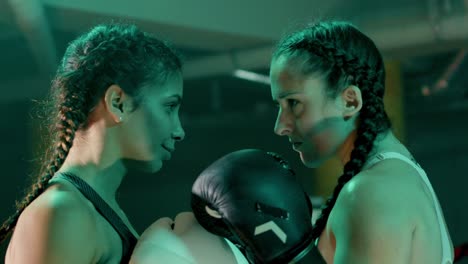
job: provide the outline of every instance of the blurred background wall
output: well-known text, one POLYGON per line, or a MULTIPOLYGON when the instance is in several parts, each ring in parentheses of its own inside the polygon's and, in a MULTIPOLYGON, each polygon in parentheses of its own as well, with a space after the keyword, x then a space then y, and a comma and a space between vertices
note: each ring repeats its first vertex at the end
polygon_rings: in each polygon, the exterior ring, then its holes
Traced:
MULTIPOLYGON (((259 148, 279 152, 292 164, 304 186, 312 196, 326 197, 332 190, 339 172, 333 162, 316 171, 304 168, 284 137, 280 138, 273 133, 276 110, 272 103, 268 83, 249 79, 238 70, 248 71, 267 76, 271 51, 274 44, 282 35, 299 26, 317 19, 331 18, 351 21, 374 40, 385 57, 388 75, 387 82, 387 109, 395 125, 396 133, 406 144, 426 170, 439 197, 455 245, 468 240, 468 104, 468 0, 462 0, 286 0, 243 0, 227 1, 205 0, 193 1, 171 0, 96 1, 86 0, 0 0, 0 164, 2 168, 0 184, 0 219, 4 219, 14 211, 14 201, 19 198, 28 184, 36 165, 35 160, 40 153, 35 101, 43 99, 48 91, 51 78, 68 42, 98 23, 114 20, 137 23, 143 29, 172 41, 186 57, 184 95, 181 117, 186 133, 186 140, 177 145, 177 150, 172 160, 166 163, 162 171, 152 176, 131 171, 119 191, 119 200, 137 229, 141 231, 157 218, 164 216, 174 217, 180 211, 189 210, 190 187, 199 172, 217 158, 231 151, 243 148, 259 148)), ((4 244, 0 249, 1 263, 5 249, 4 244)))

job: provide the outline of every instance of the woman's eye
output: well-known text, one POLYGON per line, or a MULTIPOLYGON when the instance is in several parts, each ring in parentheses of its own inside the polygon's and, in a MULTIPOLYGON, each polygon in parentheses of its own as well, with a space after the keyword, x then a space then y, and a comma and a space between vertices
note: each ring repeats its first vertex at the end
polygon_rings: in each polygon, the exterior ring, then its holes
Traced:
POLYGON ((288 105, 289 105, 291 109, 295 109, 293 108, 300 102, 294 99, 288 99, 288 105))
POLYGON ((179 105, 178 103, 170 103, 166 105, 168 109, 168 110, 172 112, 172 111, 176 110, 179 105))

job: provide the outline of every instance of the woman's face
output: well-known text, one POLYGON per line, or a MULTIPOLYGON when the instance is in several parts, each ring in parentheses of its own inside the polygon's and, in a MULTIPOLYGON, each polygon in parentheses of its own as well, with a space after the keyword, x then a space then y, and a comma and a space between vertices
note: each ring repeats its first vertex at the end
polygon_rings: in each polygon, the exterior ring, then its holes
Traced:
POLYGON ((319 75, 306 76, 302 76, 288 60, 284 57, 280 57, 272 61, 270 69, 271 89, 272 98, 279 107, 278 114, 274 129, 275 133, 281 136, 288 136, 293 149, 298 152, 303 163, 308 167, 317 167, 329 158, 335 154, 338 149, 343 143, 354 127, 352 123, 346 120, 347 108, 343 96, 339 96, 335 99, 330 99, 326 94, 327 84, 319 75))
POLYGON ((182 77, 178 75, 169 79, 163 85, 154 85, 154 87, 145 87, 143 100, 139 107, 129 115, 128 122, 124 122, 125 127, 122 132, 121 140, 123 144, 124 154, 124 158, 132 160, 143 161, 147 170, 154 172, 158 171, 162 166, 162 161, 170 159, 173 151, 175 150, 175 143, 184 139, 185 133, 181 125, 179 118, 179 109, 183 95, 183 84, 182 77))

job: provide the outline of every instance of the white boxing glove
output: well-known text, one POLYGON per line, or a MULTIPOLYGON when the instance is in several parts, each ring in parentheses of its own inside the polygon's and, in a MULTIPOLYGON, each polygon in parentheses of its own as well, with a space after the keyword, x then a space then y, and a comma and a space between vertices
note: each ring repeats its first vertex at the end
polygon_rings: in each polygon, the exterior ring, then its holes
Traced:
POLYGON ((195 264, 197 263, 185 243, 171 228, 172 220, 168 218, 161 218, 155 222, 143 232, 133 252, 130 262, 130 264, 195 264))
POLYGON ((211 234, 202 227, 191 212, 184 212, 177 215, 174 222, 169 218, 162 218, 158 220, 145 230, 141 236, 133 252, 130 262, 130 264, 219 264, 247 264, 245 259, 238 260, 243 257, 234 246, 229 244, 224 238, 211 234))
POLYGON ((190 252, 198 263, 203 264, 217 264, 221 263, 226 264, 247 264, 247 261, 237 248, 225 239, 208 232, 198 222, 192 212, 182 212, 175 217, 174 231, 189 249, 190 252))

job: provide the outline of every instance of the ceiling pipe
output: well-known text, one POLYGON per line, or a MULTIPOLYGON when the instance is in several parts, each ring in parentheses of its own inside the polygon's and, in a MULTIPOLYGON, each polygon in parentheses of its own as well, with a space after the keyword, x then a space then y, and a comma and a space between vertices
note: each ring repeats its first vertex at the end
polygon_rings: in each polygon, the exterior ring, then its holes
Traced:
POLYGON ((436 93, 448 88, 450 80, 451 80, 468 54, 467 50, 465 49, 461 49, 455 56, 453 60, 437 81, 431 86, 423 86, 421 90, 421 91, 424 96, 428 96, 436 93))

